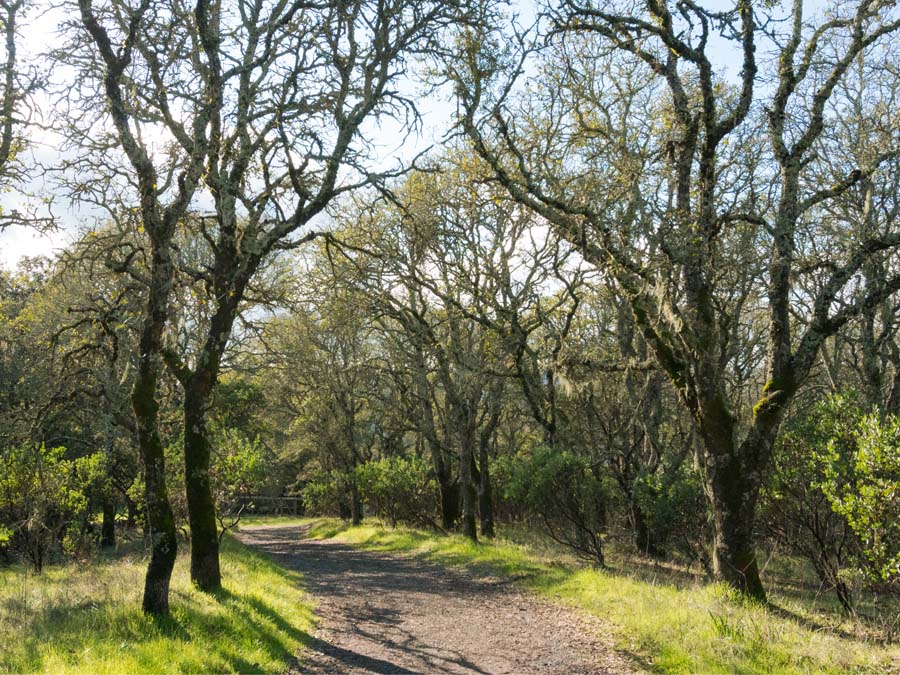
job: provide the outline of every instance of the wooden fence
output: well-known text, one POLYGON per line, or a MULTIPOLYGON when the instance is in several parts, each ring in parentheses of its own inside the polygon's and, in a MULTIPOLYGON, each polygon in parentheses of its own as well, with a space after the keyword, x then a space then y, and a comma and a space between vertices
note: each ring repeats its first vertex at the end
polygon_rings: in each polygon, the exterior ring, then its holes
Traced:
POLYGON ((303 506, 301 497, 276 497, 257 495, 236 498, 228 510, 233 513, 271 515, 291 515, 298 516, 303 514, 303 506))

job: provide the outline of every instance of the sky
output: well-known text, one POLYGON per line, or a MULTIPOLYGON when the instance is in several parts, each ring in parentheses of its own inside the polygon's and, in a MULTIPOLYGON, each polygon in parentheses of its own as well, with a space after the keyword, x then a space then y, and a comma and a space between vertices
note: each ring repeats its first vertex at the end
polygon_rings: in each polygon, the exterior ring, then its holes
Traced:
MULTIPOLYGON (((104 215, 100 210, 71 203, 60 195, 55 194, 52 179, 32 169, 32 177, 23 184, 0 194, 0 208, 7 213, 14 209, 24 211, 29 203, 44 214, 47 208, 40 206, 42 198, 52 197, 52 211, 58 226, 50 231, 39 232, 32 228, 16 225, 0 230, 0 266, 11 270, 21 258, 27 256, 50 256, 75 238, 80 231, 91 226, 104 215)), ((447 130, 453 110, 448 90, 435 97, 425 98, 416 95, 419 86, 409 83, 410 95, 415 98, 422 118, 421 132, 404 140, 400 124, 387 121, 380 126, 370 122, 362 131, 373 144, 377 162, 394 165, 398 158, 406 159, 439 142, 447 130)), ((19 51, 22 62, 42 63, 42 54, 62 44, 62 37, 56 27, 64 16, 60 9, 48 9, 27 18, 21 32, 24 37, 19 51)), ((52 166, 59 157, 60 136, 46 129, 32 128, 29 133, 30 146, 25 156, 27 166, 52 166)), ((39 92, 36 103, 44 122, 49 119, 53 103, 47 95, 39 92)), ((54 73, 55 78, 59 81, 59 73, 54 73)))
MULTIPOLYGON (((13 267, 18 259, 24 256, 48 255, 64 244, 68 235, 63 229, 42 234, 23 226, 10 226, 0 232, 0 265, 8 269, 13 267)), ((43 9, 33 12, 26 18, 20 32, 23 37, 18 44, 18 55, 25 64, 39 62, 41 53, 57 45, 59 41, 56 27, 60 19, 59 10, 43 9)), ((36 175, 24 184, 0 194, 0 207, 5 212, 22 207, 28 201, 23 192, 35 195, 46 195, 52 192, 46 180, 36 175)), ((29 133, 30 146, 26 153, 26 164, 31 165, 37 162, 46 163, 56 156, 56 141, 49 132, 33 128, 29 133)), ((57 199, 52 211, 65 223, 74 222, 78 214, 67 205, 64 212, 62 201, 57 199)), ((39 119, 46 116, 49 106, 49 98, 39 93, 36 102, 39 119)))
MULTIPOLYGON (((53 212, 59 226, 50 232, 39 232, 20 226, 12 226, 0 231, 0 266, 11 269, 22 256, 44 255, 49 256, 72 240, 80 230, 90 227, 103 214, 96 210, 71 204, 62 196, 54 196, 52 181, 35 173, 33 179, 23 186, 0 194, 0 207, 7 212, 14 208, 22 209, 26 193, 39 197, 53 196, 53 212)), ((423 116, 421 133, 403 142, 396 125, 387 124, 381 127, 370 125, 366 132, 373 138, 384 161, 396 158, 410 158, 420 151, 439 142, 448 127, 454 108, 449 91, 442 91, 438 96, 417 101, 423 116)), ((23 58, 41 62, 40 55, 60 44, 62 39, 57 29, 63 10, 55 9, 31 16, 22 32, 25 37, 20 48, 23 58)), ((59 157, 59 138, 49 131, 34 128, 31 133, 31 150, 34 161, 49 166, 59 157)), ((511 7, 526 21, 534 15, 534 0, 517 0, 511 7)), ((51 102, 44 94, 38 98, 38 107, 46 118, 50 112, 51 102)), ((739 69, 739 59, 733 59, 734 69, 725 58, 727 77, 734 77, 739 69)), ((714 0, 710 6, 726 5, 726 0, 714 0)))

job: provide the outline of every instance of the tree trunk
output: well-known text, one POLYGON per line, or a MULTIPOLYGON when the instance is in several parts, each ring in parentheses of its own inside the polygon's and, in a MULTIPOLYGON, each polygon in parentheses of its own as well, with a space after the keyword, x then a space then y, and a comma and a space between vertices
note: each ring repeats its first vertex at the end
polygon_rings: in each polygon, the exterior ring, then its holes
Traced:
POLYGON ((191 539, 191 557, 190 572, 193 583, 202 591, 211 592, 221 588, 221 575, 219 559, 219 543, 214 501, 209 476, 211 450, 206 422, 206 414, 210 404, 212 384, 209 374, 201 370, 192 377, 185 388, 184 413, 184 442, 185 484, 191 539))
POLYGON ((634 498, 629 494, 629 507, 632 521, 634 542, 636 549, 643 555, 656 558, 661 557, 661 552, 655 540, 654 535, 647 522, 647 519, 634 498))
POLYGON ((460 499, 458 481, 454 480, 452 472, 444 458, 442 450, 437 443, 429 440, 429 444, 433 467, 439 490, 442 528, 449 531, 455 527, 460 515, 459 503, 460 499))
POLYGON ((362 505, 358 487, 354 481, 350 485, 351 524, 355 526, 361 524, 362 520, 362 505))
POLYGON ((185 483, 189 523, 191 531, 191 580, 201 590, 209 592, 221 589, 221 572, 219 558, 219 541, 215 505, 209 474, 211 453, 207 416, 218 377, 221 360, 229 340, 238 306, 242 299, 247 277, 233 278, 234 257, 220 253, 217 257, 214 270, 217 306, 193 371, 182 362, 177 354, 167 351, 165 355, 170 369, 181 382, 184 392, 183 422, 185 483))
POLYGON ((744 594, 762 601, 767 598, 759 574, 752 531, 755 518, 756 496, 750 488, 744 485, 745 481, 732 478, 718 481, 713 498, 715 506, 713 511, 714 537, 713 573, 715 578, 724 581, 744 594), (727 486, 735 487, 734 492, 730 492, 727 486))
MULTIPOLYGON (((415 389, 419 404, 417 417, 421 434, 428 447, 436 480, 439 486, 442 528, 448 532, 455 527, 460 515, 458 482, 454 480, 452 467, 445 455, 444 448, 438 438, 427 375, 426 361, 420 344, 415 344, 415 389)), ((445 433, 444 440, 449 439, 445 433)))
POLYGON ((101 547, 114 547, 116 544, 115 519, 116 513, 116 505, 112 498, 106 498, 103 503, 102 510, 101 543, 101 547))
MULTIPOLYGON (((151 556, 146 575, 142 610, 150 614, 159 615, 168 614, 168 597, 170 580, 177 553, 177 546, 175 522, 166 488, 164 451, 157 427, 158 404, 156 400, 158 366, 146 365, 139 369, 132 392, 132 402, 138 428, 138 441, 145 473, 146 524, 151 547, 151 556)), ((146 356, 150 353, 144 349, 142 340, 142 361, 151 361, 146 356)))
POLYGON ((852 592, 847 584, 843 581, 838 579, 834 581, 835 590, 840 604, 847 614, 854 614, 852 592))
MULTIPOLYGON (((429 423, 428 429, 429 433, 425 434, 431 456, 433 468, 438 484, 440 496, 441 517, 442 529, 449 531, 455 527, 460 515, 459 502, 459 483, 454 479, 452 470, 444 455, 443 449, 437 439, 430 416, 428 417, 429 423)), ((427 406, 427 415, 431 414, 430 406, 427 406)))
POLYGON ((126 528, 132 529, 136 527, 139 513, 137 505, 134 501, 126 496, 126 528))
POLYGON ((442 528, 449 531, 455 528, 456 524, 460 517, 460 499, 459 484, 450 477, 449 472, 445 472, 443 476, 438 476, 439 487, 441 506, 441 514, 442 528))
POLYGON ((459 481, 462 494, 462 533, 473 541, 477 541, 476 516, 477 490, 472 473, 472 467, 474 459, 474 450, 472 446, 472 435, 462 429, 461 434, 459 469, 459 481))
POLYGON ((846 583, 840 578, 837 567, 831 564, 826 555, 822 554, 817 560, 813 558, 813 565, 818 576, 823 586, 832 586, 843 609, 849 614, 853 613, 853 605, 852 592, 846 583))
POLYGON ((767 598, 758 572, 753 533, 756 507, 760 486, 757 473, 745 471, 733 453, 729 455, 723 454, 713 457, 707 451, 706 474, 706 491, 713 518, 713 574, 715 579, 724 581, 742 593, 763 601, 767 598))
POLYGON ((482 444, 479 451, 479 469, 478 474, 479 478, 478 493, 478 508, 480 519, 480 525, 481 535, 487 538, 493 538, 495 534, 492 486, 489 469, 489 459, 486 445, 482 444))

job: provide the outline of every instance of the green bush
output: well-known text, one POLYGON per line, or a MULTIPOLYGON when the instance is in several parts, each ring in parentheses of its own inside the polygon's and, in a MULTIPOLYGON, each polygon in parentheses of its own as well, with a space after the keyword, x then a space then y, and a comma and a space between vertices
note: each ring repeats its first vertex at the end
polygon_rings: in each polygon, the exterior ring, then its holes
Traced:
POLYGON ((651 540, 659 553, 675 553, 694 563, 699 563, 708 574, 712 574, 711 561, 706 546, 710 536, 710 521, 701 476, 689 463, 680 461, 672 467, 640 477, 635 484, 635 495, 638 506, 644 515, 651 540))
POLYGON ((393 456, 374 461, 370 461, 356 468, 355 475, 362 498, 374 514, 387 519, 394 527, 400 522, 416 525, 433 525, 438 509, 437 499, 438 489, 429 464, 425 459, 415 456, 405 457, 393 456))
POLYGON ((854 432, 862 413, 851 397, 833 397, 816 405, 810 413, 789 421, 776 443, 772 470, 762 495, 761 522, 767 534, 787 550, 809 560, 824 587, 833 589, 844 609, 852 609, 852 576, 853 560, 858 551, 858 539, 844 516, 833 508, 827 493, 829 454, 834 453, 834 461, 843 464, 854 453, 855 441, 854 432))
POLYGON ((36 572, 40 572, 54 550, 60 548, 68 530, 79 526, 78 519, 87 511, 87 499, 81 488, 82 483, 78 469, 79 463, 88 465, 94 462, 93 456, 75 460, 65 460, 65 448, 47 448, 43 446, 23 445, 0 450, 0 529, 7 533, 10 546, 24 555, 36 572))
POLYGON ((237 429, 222 429, 215 433, 212 444, 213 452, 210 470, 210 479, 220 526, 223 532, 235 526, 239 521, 241 514, 241 507, 236 504, 242 499, 261 493, 268 480, 266 449, 258 438, 251 439, 237 429))
POLYGON ((876 414, 867 414, 859 419, 853 431, 853 442, 849 446, 837 437, 831 438, 825 450, 825 478, 823 490, 830 501, 833 510, 845 518, 859 539, 860 551, 857 557, 860 569, 870 582, 895 588, 900 587, 900 417, 890 415, 883 418, 876 414))
POLYGON ((603 483, 591 469, 589 459, 568 451, 559 451, 540 446, 529 456, 519 458, 511 464, 509 479, 506 488, 506 498, 517 501, 529 512, 539 517, 551 538, 570 548, 579 556, 599 564, 604 565, 603 540, 605 535, 608 495, 603 483))
POLYGON ((350 477, 344 473, 334 470, 317 469, 309 476, 305 485, 301 491, 305 513, 313 515, 346 517, 349 512, 348 501, 350 477))
POLYGON ((811 413, 792 421, 786 428, 776 447, 775 465, 765 493, 763 516, 769 531, 794 551, 810 560, 823 582, 835 588, 843 607, 851 609, 851 581, 857 580, 888 590, 897 590, 900 585, 900 417, 873 412, 867 414, 861 409, 852 393, 832 396, 815 406, 811 413))

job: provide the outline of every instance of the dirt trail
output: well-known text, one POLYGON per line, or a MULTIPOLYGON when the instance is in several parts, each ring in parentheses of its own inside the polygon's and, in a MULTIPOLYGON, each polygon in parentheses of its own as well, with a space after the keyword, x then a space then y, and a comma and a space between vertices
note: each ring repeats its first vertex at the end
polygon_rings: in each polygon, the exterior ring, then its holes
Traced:
POLYGON ((276 527, 242 528, 239 539, 274 556, 280 564, 304 574, 306 588, 316 598, 319 627, 307 651, 291 673, 459 673, 537 675, 566 675, 637 672, 635 666, 603 640, 602 627, 574 612, 530 597, 500 580, 480 579, 419 560, 357 549, 333 541, 302 539, 304 527, 276 527))

